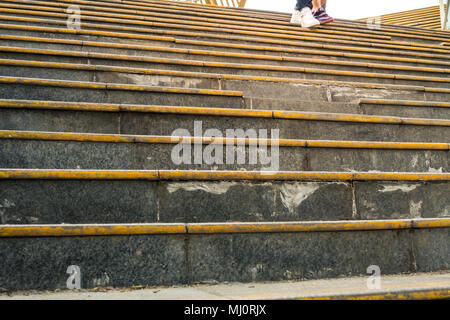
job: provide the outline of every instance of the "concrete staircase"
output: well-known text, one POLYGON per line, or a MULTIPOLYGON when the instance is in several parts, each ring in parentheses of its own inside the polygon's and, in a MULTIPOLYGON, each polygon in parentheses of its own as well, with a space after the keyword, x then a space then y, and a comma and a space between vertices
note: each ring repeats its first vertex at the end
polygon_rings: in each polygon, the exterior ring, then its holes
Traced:
POLYGON ((82 288, 196 284, 212 282, 243 282, 295 280, 367 275, 368 266, 379 265, 382 275, 450 270, 450 158, 450 33, 387 25, 372 30, 362 22, 340 20, 310 31, 290 24, 288 14, 231 8, 215 8, 170 1, 30 1, 8 0, 0 2, 0 169, 0 288, 7 291, 66 289, 68 265, 80 266, 82 288), (227 163, 175 164, 172 152, 181 141, 202 154, 210 150, 213 135, 217 146, 230 146, 247 161, 227 163), (257 142, 259 156, 265 145, 279 149, 279 170, 267 172, 268 163, 248 161, 257 142), (226 139, 226 129, 269 131, 267 136, 226 139), (77 5, 81 10, 81 29, 67 27, 69 5, 77 5), (217 129, 208 135, 206 129, 217 129))

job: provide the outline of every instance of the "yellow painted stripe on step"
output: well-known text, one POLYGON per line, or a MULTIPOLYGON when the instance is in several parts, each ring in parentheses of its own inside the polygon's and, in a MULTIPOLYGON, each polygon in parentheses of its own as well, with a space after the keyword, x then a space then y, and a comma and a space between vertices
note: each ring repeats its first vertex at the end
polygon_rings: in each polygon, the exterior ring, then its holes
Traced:
MULTIPOLYGON (((27 31, 42 32, 67 33, 72 34, 89 35, 110 37, 131 39, 146 40, 168 42, 173 42, 176 40, 172 37, 164 36, 156 36, 137 34, 133 34, 121 32, 113 32, 94 30, 85 30, 87 29, 76 30, 61 28, 46 27, 27 25, 0 24, 0 28, 5 29, 23 30, 27 31)), ((4 16, 0 15, 0 20, 15 20, 27 22, 32 22, 45 23, 45 19, 40 19, 20 18, 16 17, 4 16)))
POLYGON ((301 181, 312 180, 316 181, 325 180, 349 181, 356 180, 367 181, 371 180, 390 181, 446 181, 450 179, 450 174, 444 173, 360 173, 338 172, 284 172, 248 171, 244 172, 240 171, 181 171, 160 170, 159 175, 161 180, 263 180, 284 180, 301 181))
POLYGON ((371 122, 390 124, 401 124, 403 120, 399 117, 391 116, 378 116, 360 115, 356 114, 352 115, 348 114, 328 113, 310 112, 283 111, 274 111, 273 114, 274 118, 285 119, 317 120, 328 121, 337 121, 360 122, 364 123, 367 122, 371 122))
POLYGON ((63 80, 36 79, 32 78, 8 77, 0 76, 0 83, 17 84, 30 85, 53 86, 59 86, 75 88, 103 89, 106 89, 106 83, 99 83, 83 82, 63 80))
POLYGON ((450 103, 437 101, 423 101, 403 100, 399 100, 379 99, 359 99, 359 104, 370 104, 391 105, 413 106, 426 107, 441 107, 446 108, 450 107, 450 103))
POLYGON ((221 144, 239 144, 250 145, 251 143, 261 145, 271 145, 275 144, 281 147, 300 147, 323 148, 381 149, 414 150, 450 150, 450 144, 444 143, 427 143, 405 142, 383 142, 367 141, 311 140, 283 139, 276 140, 266 139, 232 138, 191 137, 175 136, 134 135, 105 134, 83 133, 50 132, 32 131, 0 130, 0 139, 48 140, 59 141, 103 142, 116 143, 151 143, 158 144, 197 143, 208 144, 212 143, 221 144))
POLYGON ((434 88, 424 87, 424 91, 426 92, 443 93, 450 93, 450 89, 448 88, 434 88))
POLYGON ((158 180, 159 176, 157 170, 136 170, 132 171, 122 170, 77 170, 65 169, 57 170, 35 169, 27 169, 23 170, 19 169, 0 169, 0 179, 40 179, 63 180, 67 179, 70 180, 158 180))
POLYGON ((195 89, 179 88, 138 85, 100 83, 71 81, 65 80, 54 80, 30 78, 6 77, 0 77, 0 83, 2 83, 32 85, 65 87, 77 88, 98 89, 123 90, 136 91, 159 92, 172 93, 187 94, 210 95, 230 96, 241 97, 243 96, 243 92, 233 91, 211 90, 207 89, 195 89))
MULTIPOLYGON (((377 294, 366 295, 362 294, 358 295, 354 294, 345 294, 333 296, 327 296, 311 297, 296 299, 299 300, 441 300, 450 298, 450 289, 445 289, 435 290, 437 289, 419 290, 417 291, 413 289, 404 289, 409 291, 403 292, 393 292, 377 294)), ((437 283, 436 286, 440 286, 437 283)))
POLYGON ((341 141, 307 140, 307 147, 324 148, 347 148, 370 149, 388 149, 411 150, 450 150, 450 144, 446 143, 427 143, 405 142, 384 142, 362 141, 341 141))
POLYGON ((362 172, 358 173, 354 173, 351 180, 364 181, 446 181, 450 179, 450 173, 427 174, 429 173, 369 173, 362 172))
POLYGON ((402 124, 413 125, 423 125, 442 126, 450 126, 450 120, 429 119, 428 119, 408 118, 401 118, 402 124))
POLYGON ((59 39, 49 38, 45 38, 28 36, 12 35, 4 34, 0 34, 0 40, 5 40, 24 41, 28 42, 49 43, 67 44, 72 45, 83 45, 83 41, 82 40, 70 39, 65 39, 57 38, 59 39))
POLYGON ((426 219, 422 220, 418 219, 419 220, 413 220, 412 223, 413 228, 435 228, 446 227, 450 227, 450 219, 426 219))
POLYGON ((385 230, 392 229, 396 230, 403 229, 411 229, 411 220, 384 220, 382 221, 353 221, 331 222, 291 222, 285 223, 281 222, 267 223, 216 223, 188 224, 188 234, 218 234, 241 233, 284 233, 307 232, 322 232, 345 231, 385 230))
POLYGON ((135 105, 120 105, 120 111, 137 112, 166 113, 175 114, 202 115, 220 116, 241 117, 272 118, 272 111, 268 110, 253 110, 243 109, 221 108, 211 108, 175 106, 157 106, 135 105))
POLYGON ((138 224, 120 225, 115 225, 31 225, 21 226, 17 225, 13 226, 0 226, 0 237, 49 237, 72 236, 104 236, 133 235, 146 235, 169 234, 186 234, 186 228, 184 224, 138 224))
POLYGON ((262 171, 214 171, 166 170, 83 170, 61 169, 0 169, 0 179, 34 179, 71 180, 184 180, 198 180, 211 181, 224 180, 237 181, 246 180, 265 181, 269 180, 302 181, 414 181, 450 181, 450 173, 398 173, 332 172, 286 172, 280 171, 276 172, 262 171))
POLYGON ((253 222, 205 223, 190 223, 180 224, 174 223, 160 224, 156 223, 152 224, 89 224, 67 225, 0 225, 0 238, 5 237, 51 237, 74 236, 96 236, 174 234, 225 234, 248 233, 259 233, 263 234, 272 233, 328 232, 340 232, 388 230, 446 228, 450 227, 450 219, 401 219, 384 220, 328 221, 294 222, 253 222), (426 220, 431 220, 435 223, 430 223, 426 220))
POLYGON ((0 100, 0 108, 21 108, 67 110, 84 111, 94 111, 117 112, 121 111, 134 112, 166 113, 173 114, 204 115, 216 116, 239 117, 287 119, 304 120, 323 121, 346 122, 369 123, 392 124, 425 125, 436 126, 450 126, 450 120, 410 118, 404 118, 392 116, 380 116, 353 114, 313 112, 280 111, 240 109, 224 108, 217 108, 161 106, 133 105, 104 104, 42 101, 10 100, 0 100))
POLYGON ((0 107, 5 108, 18 108, 41 109, 71 110, 78 111, 91 111, 114 112, 120 112, 120 104, 103 104, 80 102, 70 102, 48 101, 17 100, 0 100, 0 107))

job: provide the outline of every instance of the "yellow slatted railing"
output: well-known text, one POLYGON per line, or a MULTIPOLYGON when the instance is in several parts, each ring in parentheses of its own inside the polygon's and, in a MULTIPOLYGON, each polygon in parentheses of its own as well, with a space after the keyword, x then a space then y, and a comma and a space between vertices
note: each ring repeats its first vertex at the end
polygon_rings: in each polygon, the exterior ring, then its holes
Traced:
POLYGON ((228 7, 237 7, 244 8, 247 0, 171 0, 174 1, 180 1, 189 2, 193 3, 210 5, 228 7))

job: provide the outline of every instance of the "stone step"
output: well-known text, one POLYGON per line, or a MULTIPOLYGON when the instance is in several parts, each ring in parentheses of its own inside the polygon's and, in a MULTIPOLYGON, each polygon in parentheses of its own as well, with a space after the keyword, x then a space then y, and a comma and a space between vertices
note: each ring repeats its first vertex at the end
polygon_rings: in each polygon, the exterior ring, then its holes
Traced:
POLYGON ((252 140, 248 138, 235 139, 200 137, 148 136, 78 133, 22 131, 5 131, 0 131, 0 168, 20 168, 37 169, 41 168, 68 169, 74 168, 83 169, 174 170, 255 170, 268 169, 286 171, 377 172, 447 172, 448 168, 450 143, 408 143, 394 142, 295 140, 276 140, 256 138, 252 140), (187 159, 183 157, 182 151, 187 153, 187 159))
POLYGON ((361 99, 350 102, 333 102, 312 100, 308 101, 299 100, 295 99, 245 98, 245 107, 250 109, 273 110, 300 111, 325 112, 334 113, 345 113, 371 115, 396 116, 401 117, 426 118, 431 119, 450 119, 450 104, 445 102, 427 101, 400 100, 378 99, 361 99))
POLYGON ((301 223, 248 223, 194 224, 110 224, 44 225, 0 226, 0 250, 5 253, 0 275, 3 288, 8 291, 66 289, 68 267, 75 265, 80 269, 82 288, 173 285, 193 284, 215 280, 221 282, 250 282, 315 279, 350 276, 367 276, 367 267, 376 263, 385 275, 420 272, 430 272, 448 269, 448 253, 449 219, 406 219, 402 220, 321 222, 301 223))
POLYGON ((324 75, 348 75, 361 76, 365 75, 370 78, 396 78, 405 80, 412 79, 416 81, 424 80, 428 78, 450 78, 450 69, 443 66, 436 68, 373 63, 366 63, 325 59, 314 59, 308 58, 242 54, 234 55, 225 52, 203 51, 197 50, 195 55, 189 54, 193 50, 165 47, 158 47, 151 56, 121 55, 114 53, 115 49, 109 49, 110 53, 70 49, 71 50, 59 50, 36 48, 0 46, 0 52, 2 52, 2 60, 20 60, 39 61, 80 64, 107 65, 141 68, 146 67, 172 69, 190 71, 197 68, 204 72, 210 72, 208 68, 212 68, 211 72, 225 68, 241 70, 250 70, 248 69, 271 71, 276 72, 283 76, 291 73, 297 78, 303 73, 308 73, 324 75), (396 77, 391 73, 395 73, 399 77, 396 77), (411 79, 411 75, 417 76, 411 79))
POLYGON ((145 104, 149 103, 158 104, 170 103, 176 104, 207 107, 214 106, 224 106, 228 107, 241 108, 243 103, 243 93, 238 91, 184 88, 176 87, 167 87, 143 85, 137 85, 118 83, 86 82, 62 80, 8 77, 0 77, 1 86, 0 90, 2 98, 15 98, 45 100, 55 100, 71 102, 86 101, 101 103, 115 102, 119 101, 133 103, 140 103, 145 104))
POLYGON ((381 99, 359 99, 360 113, 365 114, 390 115, 394 115, 408 117, 418 117, 442 119, 447 119, 450 111, 450 103, 441 102, 423 101, 393 100, 381 99))
MULTIPOLYGON (((381 275, 379 289, 374 285, 369 285, 371 280, 369 272, 365 276, 316 280, 256 282, 249 284, 244 283, 208 284, 200 284, 188 286, 121 288, 111 288, 100 290, 81 289, 76 291, 67 289, 53 292, 43 292, 39 291, 26 294, 19 292, 8 292, 8 295, 0 295, 0 300, 138 300, 208 300, 210 305, 216 304, 211 300, 314 300, 442 300, 450 298, 450 273, 444 272, 426 272, 409 274, 389 275, 381 275)), ((259 308, 258 314, 270 316, 282 314, 278 309, 274 310, 274 303, 271 311, 266 306, 263 313, 259 308)), ((224 310, 223 314, 240 314, 232 307, 224 310)), ((286 308, 280 304, 278 308, 286 308)), ((192 306, 187 304, 185 308, 189 308, 192 306)))
POLYGON ((227 129, 244 129, 246 136, 254 131, 278 129, 279 138, 291 139, 331 140, 335 139, 356 141, 433 142, 447 143, 449 120, 392 117, 394 116, 369 116, 354 114, 342 114, 311 112, 282 111, 212 108, 137 105, 123 105, 88 103, 72 103, 45 101, 27 101, 5 100, 1 102, 2 112, 0 130, 24 130, 70 132, 91 132, 104 133, 171 136, 182 129, 183 133, 175 135, 196 135, 193 130, 201 126, 200 132, 207 129, 218 129, 224 137, 227 129))
MULTIPOLYGON (((65 80, 92 81, 92 72, 116 73, 118 79, 123 78, 122 74, 138 74, 143 75, 159 73, 163 71, 186 72, 196 74, 218 74, 234 76, 243 76, 267 79, 274 78, 309 80, 341 81, 354 82, 362 81, 368 83, 375 83, 432 87, 449 89, 450 78, 437 75, 431 77, 423 76, 367 72, 361 72, 341 70, 279 66, 239 64, 158 58, 146 58, 145 64, 140 62, 116 61, 104 64, 102 58, 99 62, 90 59, 84 63, 48 62, 48 56, 42 56, 47 61, 36 61, 5 59, 0 59, 0 73, 4 76, 19 77, 25 74, 29 77, 38 78, 49 78, 65 80)), ((153 84, 151 83, 139 83, 135 80, 134 84, 153 84)), ((76 58, 71 60, 79 60, 76 58)), ((129 79, 132 77, 124 77, 129 79)))
MULTIPOLYGON (((116 43, 106 38, 101 41, 87 41, 82 39, 77 35, 73 35, 72 39, 45 37, 38 37, 30 35, 1 34, 0 39, 0 45, 7 47, 14 47, 71 51, 95 52, 134 56, 181 57, 185 59, 201 59, 207 61, 222 59, 228 62, 255 62, 265 64, 282 63, 286 65, 297 65, 309 59, 311 65, 323 65, 322 60, 329 61, 334 65, 339 64, 360 67, 368 67, 373 64, 380 66, 387 65, 387 69, 391 65, 421 68, 446 68, 450 67, 450 62, 441 60, 435 60, 423 58, 405 58, 397 55, 393 56, 345 52, 319 49, 299 49, 236 44, 232 44, 224 42, 171 39, 163 39, 152 46, 141 44, 134 44, 118 39, 116 43)), ((85 38, 90 36, 82 36, 85 38)))
MULTIPOLYGON (((295 78, 295 75, 282 73, 283 77, 260 75, 268 73, 263 70, 249 70, 245 67, 239 74, 233 74, 237 69, 212 68, 214 72, 221 71, 229 73, 204 73, 197 71, 177 71, 178 65, 171 66, 174 70, 122 67, 115 66, 57 63, 15 60, 2 60, 1 72, 6 77, 22 77, 25 73, 31 78, 48 78, 56 80, 76 80, 82 82, 130 83, 136 85, 144 85, 177 87, 242 91, 246 97, 272 98, 281 97, 290 99, 338 101, 352 101, 359 98, 372 98, 420 100, 424 99, 434 101, 447 101, 450 89, 446 87, 448 78, 424 78, 431 81, 423 81, 413 76, 387 75, 383 78, 376 78, 380 83, 374 82, 368 73, 366 80, 373 82, 359 82, 365 79, 360 74, 356 76, 345 75, 339 76, 340 80, 332 80, 337 76, 305 73, 299 74, 300 78, 295 78), (412 77, 407 80, 400 80, 401 77, 412 77), (304 79, 310 76, 314 79, 304 79), (396 84, 405 82, 409 84, 396 84)), ((189 67, 193 70, 199 67, 189 67)), ((269 72, 273 74, 278 72, 269 72)))
POLYGON ((0 178, 2 202, 2 224, 38 224, 97 223, 152 223, 258 221, 266 222, 330 220, 348 220, 361 219, 366 220, 416 218, 448 218, 450 173, 432 173, 390 172, 370 173, 366 172, 286 171, 271 172, 265 171, 137 170, 29 169, 0 169, 0 178))

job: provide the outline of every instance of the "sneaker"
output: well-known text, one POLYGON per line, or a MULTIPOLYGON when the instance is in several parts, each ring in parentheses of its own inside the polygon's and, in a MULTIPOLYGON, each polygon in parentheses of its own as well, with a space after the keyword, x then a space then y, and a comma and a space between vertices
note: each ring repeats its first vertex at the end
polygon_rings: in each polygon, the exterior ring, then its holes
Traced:
POLYGON ((299 10, 295 10, 293 14, 292 15, 290 23, 293 24, 301 25, 302 23, 301 14, 299 10))
POLYGON ((303 28, 310 28, 321 24, 320 23, 316 18, 315 19, 310 8, 308 7, 306 7, 302 9, 300 13, 301 17, 301 24, 303 28))
POLYGON ((322 24, 330 23, 331 22, 335 20, 327 14, 324 8, 321 8, 315 12, 312 13, 315 19, 316 19, 322 24))

